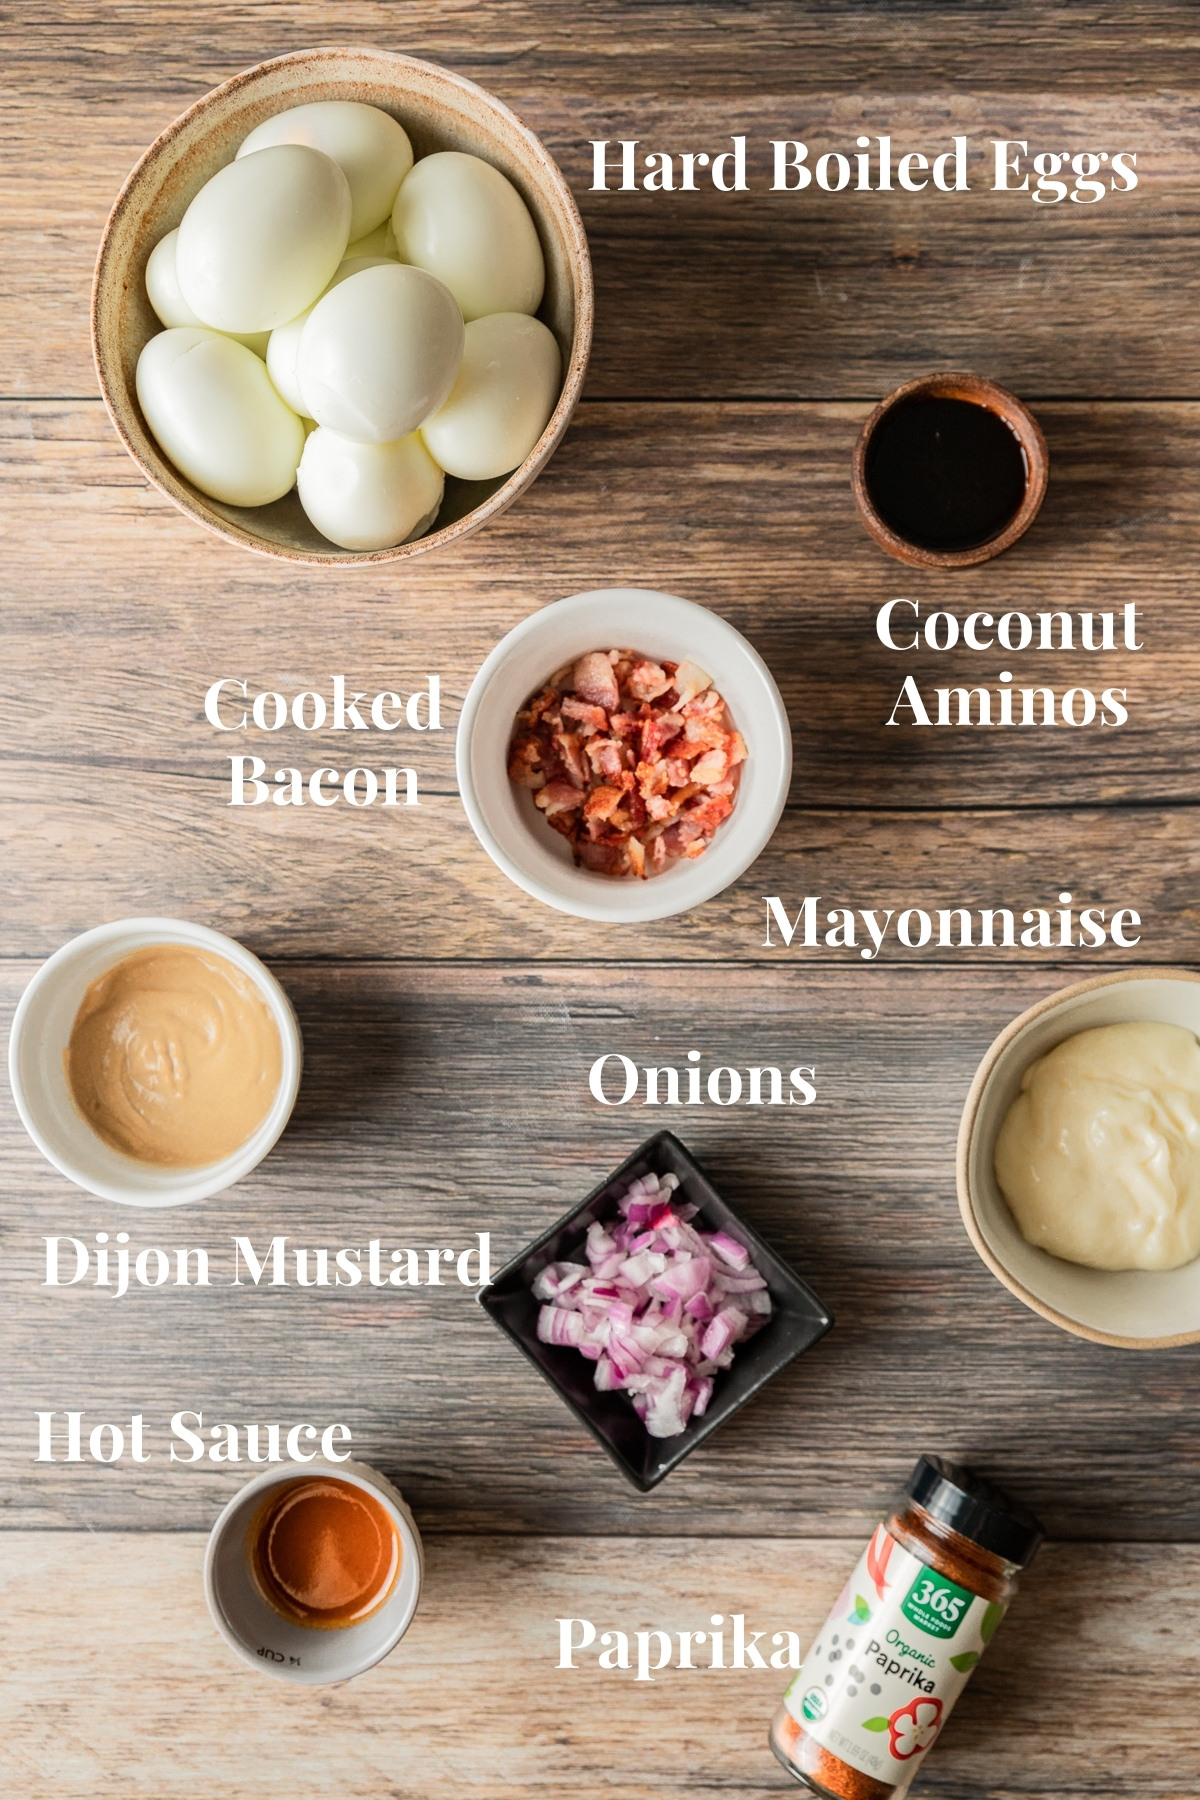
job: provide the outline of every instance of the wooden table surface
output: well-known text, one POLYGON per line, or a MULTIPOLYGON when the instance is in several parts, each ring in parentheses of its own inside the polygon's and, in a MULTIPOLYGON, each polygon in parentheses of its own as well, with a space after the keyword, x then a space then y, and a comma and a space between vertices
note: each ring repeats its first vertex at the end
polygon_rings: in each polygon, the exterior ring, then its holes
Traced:
MULTIPOLYGON (((913 1792, 956 1800, 1060 1795, 1193 1800, 1200 1786, 1200 1456, 1194 1348, 1135 1355, 1070 1338, 1019 1305, 979 1263, 958 1222, 952 1158, 959 1111, 979 1056, 1013 1014, 1055 987, 1097 969, 1197 961, 1200 431, 1199 25, 1191 4, 529 3, 27 4, 7 14, 0 200, 4 838, 0 1008, 7 1018, 37 963, 74 933, 123 914, 182 914, 236 935, 269 962, 297 1004, 308 1061, 292 1127, 256 1174, 214 1201, 166 1215, 122 1215, 56 1176, 0 1103, 2 1461, 0 1788, 6 1796, 341 1797, 766 1795, 789 1785, 764 1748, 780 1674, 558 1672, 556 1617, 681 1629, 720 1609, 773 1629, 813 1630, 888 1497, 925 1449, 978 1462, 1040 1511, 1054 1539, 913 1792), (322 42, 377 44, 438 60, 489 86, 542 135, 579 197, 595 262, 598 331, 583 404, 545 476, 499 523, 448 552, 369 572, 296 571, 208 538, 140 480, 99 403, 86 334, 90 270, 107 206, 145 144, 207 88, 267 56, 322 42), (648 1498, 638 1499, 464 1291, 46 1288, 44 1238, 130 1229, 133 1246, 204 1246, 224 1273, 234 1240, 465 1246, 486 1230, 498 1265, 616 1165, 665 1115, 593 1102, 586 1071, 604 1051, 678 1064, 693 1047, 711 1064, 816 1064, 820 1101, 808 1110, 696 1109, 677 1127, 726 1193, 828 1301, 838 1325, 648 1498), (506 882, 473 840, 454 790, 453 725, 470 677, 499 635, 556 596, 615 583, 665 588, 715 608, 749 635, 776 674, 795 728, 795 782, 776 838, 744 880, 688 917, 618 931, 542 910, 506 882), (204 1533, 247 1469, 167 1463, 165 1421, 185 1407, 212 1421, 339 1419, 411 1500, 429 1549, 429 1585, 414 1631, 386 1664, 344 1690, 296 1692, 243 1676, 206 1622, 198 1577, 204 1533), (901 569, 867 541, 851 507, 848 460, 861 420, 888 387, 936 366, 979 368, 1033 404, 1051 448, 1049 498, 1028 538, 995 564, 949 577, 901 569), (403 745, 422 776, 419 810, 228 809, 229 748, 203 718, 204 689, 224 674, 291 693, 340 673, 369 692, 442 678, 448 730, 403 745), (1019 657, 1023 683, 1126 687, 1131 719, 1120 731, 885 730, 900 685, 993 682, 1003 657, 887 651, 874 634, 877 607, 902 594, 929 610, 1137 610, 1143 650, 1019 657), (846 146, 863 129, 909 144, 1003 138, 1138 151, 1139 190, 1094 207, 1032 205, 1026 195, 766 194, 768 139, 846 146), (1053 906, 1061 892, 1141 914, 1141 943, 1122 950, 766 948, 764 894, 856 907, 1053 906), (746 132, 757 191, 664 196, 589 193, 592 138, 717 147, 746 132), (76 1408, 92 1423, 143 1412, 159 1452, 147 1466, 35 1463, 36 1411, 76 1408)), ((285 729, 269 753, 309 768, 329 742, 285 729)))

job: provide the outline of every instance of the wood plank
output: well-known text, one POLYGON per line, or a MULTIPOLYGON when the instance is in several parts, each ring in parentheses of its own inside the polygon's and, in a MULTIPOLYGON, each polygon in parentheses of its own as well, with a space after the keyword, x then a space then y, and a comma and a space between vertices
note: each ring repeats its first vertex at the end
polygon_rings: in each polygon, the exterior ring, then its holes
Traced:
MULTIPOLYGON (((410 686, 439 671, 451 725, 473 673, 496 639, 536 606, 578 589, 627 582, 680 592, 719 611, 748 634, 776 673, 794 726, 796 802, 846 807, 938 807, 1196 800, 1200 795, 1191 744, 1200 671, 1196 520, 1200 505, 1200 409, 1192 405, 1041 405, 1054 471, 1044 512, 1020 546, 985 567, 950 575, 908 569, 882 555, 858 525, 847 476, 862 405, 586 405, 549 469, 522 503, 466 544, 399 569, 327 571, 298 583, 290 568, 212 540, 145 485, 95 404, 0 408, 5 475, 0 511, 9 593, 1 687, 9 710, 6 747, 35 759, 71 765, 79 782, 169 772, 212 787, 225 777, 234 744, 204 723, 201 704, 209 681, 228 674, 293 692, 342 668, 357 687, 410 686), (1136 605, 1141 652, 889 651, 876 638, 878 608, 902 594, 930 612, 1114 612, 1136 605), (997 681, 1006 667, 1020 686, 1125 688, 1131 720, 1121 730, 888 728, 905 676, 912 673, 936 718, 935 688, 997 681)), ((418 764, 435 790, 452 788, 452 733, 421 740, 418 764)), ((332 738, 288 729, 268 739, 280 762, 311 761, 332 738)))
MULTIPOLYGON (((749 1629, 796 1630, 805 1649, 860 1548, 859 1539, 593 1540, 482 1538, 431 1540, 423 1602, 407 1638, 381 1667, 340 1689, 294 1690, 244 1671, 221 1644, 203 1608, 200 1534, 67 1534, 18 1531, 0 1535, 0 1570, 11 1671, 0 1693, 0 1773, 10 1794, 191 1800, 201 1779, 206 1800, 257 1800, 288 1790, 346 1800, 433 1800, 482 1792, 491 1800, 580 1791, 626 1800, 682 1800, 702 1792, 752 1797, 795 1791, 766 1748, 766 1730, 787 1678, 774 1671, 663 1670, 651 1684, 581 1661, 575 1671, 557 1670, 557 1617, 590 1617, 598 1628, 706 1629, 712 1612, 744 1611, 749 1629), (45 1599, 64 1576, 70 1583, 69 1614, 45 1599)), ((1094 1796, 1096 1767, 1103 1767, 1106 1796, 1190 1800, 1200 1736, 1193 1696, 1200 1665, 1188 1620, 1200 1602, 1200 1555, 1194 1546, 1049 1546, 1024 1578, 1022 1592, 915 1785, 913 1795, 1094 1796)))
MULTIPOLYGON (((1066 971, 865 969, 627 968, 353 966, 321 964, 281 968, 306 1033, 306 1072, 295 1119, 277 1150, 256 1175, 205 1206, 143 1218, 80 1194, 44 1164, 6 1105, 0 1131, 6 1280, 0 1359, 7 1372, 0 1449, 10 1522, 73 1527, 200 1527, 231 1494, 243 1469, 168 1463, 170 1417, 186 1407, 217 1421, 347 1422, 361 1453, 394 1474, 432 1530, 746 1536, 861 1532, 922 1449, 977 1460, 1030 1499, 1059 1538, 1200 1539, 1193 1350, 1123 1353, 1073 1339, 1021 1307, 980 1264, 962 1229, 954 1196, 953 1155, 959 1111, 978 1058, 1009 1018, 1062 979, 1066 971), (248 1235, 260 1255, 276 1232, 298 1245, 465 1246, 486 1229, 499 1267, 664 1123, 676 1128, 725 1194, 810 1281, 838 1319, 834 1330, 642 1502, 462 1288, 395 1290, 230 1287, 233 1236, 248 1235), (592 1060, 615 1049, 642 1063, 683 1062, 694 1046, 711 1066, 816 1065, 819 1099, 812 1108, 601 1108, 586 1089, 592 1060), (120 1228, 140 1247, 206 1246, 215 1278, 211 1289, 46 1288, 44 1238, 120 1228), (90 1424, 143 1411, 156 1459, 142 1467, 34 1463, 37 1410, 84 1409, 90 1424)), ((25 971, 2 967, 6 1012, 25 971)))
MULTIPOLYGON (((1145 32, 1090 6, 1057 21, 1035 6, 907 10, 896 18, 843 5, 816 18, 792 7, 688 8, 686 74, 674 62, 673 9, 589 6, 569 30, 547 5, 471 7, 469 32, 434 5, 406 8, 404 45, 480 80, 517 109, 558 158, 582 206, 596 267, 598 328, 588 390, 594 397, 875 396, 929 366, 977 367, 1029 395, 1200 395, 1200 352, 1176 296, 1194 283, 1200 247, 1200 186, 1190 150, 1193 110, 1177 74, 1195 29, 1187 6, 1152 8, 1145 32), (770 194, 772 138, 850 152, 863 129, 935 153, 965 132, 976 152, 969 194, 770 194), (1012 136, 1039 148, 1137 151, 1140 188, 1096 205, 1034 205, 1029 195, 992 193, 991 140, 1012 136), (748 193, 592 194, 592 140, 636 137, 645 148, 724 150, 735 131, 750 142, 748 193), (863 69, 863 32, 872 41, 871 71, 863 69)), ((9 396, 94 394, 86 321, 91 272, 103 220, 129 168, 170 120, 213 85, 267 56, 330 39, 327 10, 314 6, 262 9, 157 7, 114 36, 108 7, 25 8, 7 59, 12 87, 0 197, 0 250, 9 273, 0 307, 6 354, 0 389, 9 396)), ((395 22, 385 5, 358 5, 350 40, 395 44, 395 22)))

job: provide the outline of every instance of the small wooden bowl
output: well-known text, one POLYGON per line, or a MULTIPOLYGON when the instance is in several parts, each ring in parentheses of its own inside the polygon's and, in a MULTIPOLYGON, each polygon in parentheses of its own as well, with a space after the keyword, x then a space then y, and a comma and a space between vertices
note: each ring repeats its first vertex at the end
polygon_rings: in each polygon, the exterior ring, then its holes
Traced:
POLYGON ((1200 1259, 1171 1271, 1104 1271, 1068 1262, 1026 1243, 999 1189, 994 1170, 995 1139, 1028 1067, 1065 1039, 1090 1028, 1130 1022, 1158 1022, 1180 1025, 1200 1035, 1200 975, 1189 969, 1150 967, 1095 976, 1053 993, 1023 1013, 999 1034, 978 1068, 962 1113, 957 1146, 957 1186, 961 1216, 975 1249, 991 1271, 1023 1303, 1061 1329, 1097 1343, 1128 1349, 1156 1349, 1200 1342, 1200 1259))
POLYGON ((1016 396, 994 382, 969 372, 949 372, 922 377, 901 385, 882 400, 865 423, 854 452, 852 483, 855 502, 868 533, 887 553, 911 565, 928 568, 954 569, 976 565, 991 559, 1011 547, 1029 528, 1041 507, 1048 481, 1049 463, 1045 439, 1033 414, 1016 396), (1018 439, 1025 460, 1026 482, 1022 504, 1009 522, 997 535, 978 545, 963 550, 937 550, 916 545, 896 534, 876 511, 869 492, 866 476, 869 447, 883 417, 898 405, 919 398, 955 399, 983 406, 1004 420, 1018 439))
POLYGON ((379 50, 337 47, 305 50, 260 64, 211 91, 170 125, 142 157, 119 194, 102 235, 92 291, 92 346, 103 397, 119 436, 150 482, 193 519, 233 544, 302 564, 373 564, 408 558, 464 537, 497 516, 535 479, 563 435, 582 388, 593 328, 593 284, 585 232, 566 180, 537 138, 502 103, 471 82, 433 64, 379 50), (294 493, 264 508, 238 508, 202 495, 166 460, 148 429, 135 396, 137 358, 148 339, 162 328, 145 295, 145 267, 154 244, 179 224, 193 196, 219 169, 231 162, 242 139, 263 120, 292 106, 328 99, 350 99, 378 106, 401 120, 418 158, 438 150, 459 150, 478 155, 502 171, 519 190, 537 225, 546 263, 546 290, 538 315, 554 333, 561 349, 564 379, 557 406, 540 440, 516 471, 488 482, 465 482, 447 476, 444 502, 434 529, 416 541, 369 553, 341 550, 315 531, 294 493))

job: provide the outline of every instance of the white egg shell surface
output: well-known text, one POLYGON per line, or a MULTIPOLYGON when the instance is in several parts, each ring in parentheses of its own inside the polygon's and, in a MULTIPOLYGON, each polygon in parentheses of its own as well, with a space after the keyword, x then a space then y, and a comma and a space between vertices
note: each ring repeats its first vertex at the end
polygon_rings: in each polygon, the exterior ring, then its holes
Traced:
POLYGON ((226 503, 252 508, 282 498, 293 487, 304 441, 304 426, 276 393, 263 362, 247 348, 228 337, 201 327, 171 328, 148 340, 139 357, 136 375, 137 397, 151 432, 172 464, 202 492, 226 503))
POLYGON ((349 240, 351 205, 349 187, 337 162, 307 145, 283 144, 256 151, 222 168, 194 197, 181 222, 176 250, 176 271, 182 296, 201 322, 217 330, 239 333, 269 331, 295 317, 322 293, 343 257, 349 240))
POLYGON ((354 241, 379 226, 390 214, 398 188, 413 165, 413 150, 406 131, 397 121, 381 109, 356 101, 333 100, 304 104, 269 118, 248 135, 238 152, 239 159, 263 148, 281 144, 303 144, 327 154, 341 167, 349 185, 352 205, 350 237, 354 241))
POLYGON ((452 291, 467 322, 486 314, 515 311, 533 314, 541 302, 545 280, 544 259, 535 224, 519 193, 503 174, 482 159, 463 152, 439 152, 420 159, 401 185, 391 217, 401 260, 431 272, 452 291))
POLYGON ((464 355, 457 380, 446 403, 422 428, 421 434, 434 459, 448 473, 465 480, 484 480, 507 474, 522 463, 541 435, 557 401, 561 382, 561 356, 557 340, 543 323, 523 313, 499 313, 475 320, 466 325, 464 355))
POLYGON ((457 375, 464 345, 464 323, 454 296, 438 281, 421 269, 389 262, 352 275, 322 297, 305 322, 299 348, 296 371, 306 414, 339 434, 360 442, 386 444, 410 434, 446 401, 457 375))
MULTIPOLYGON (((173 327, 202 324, 182 296, 176 273, 175 256, 178 233, 177 228, 158 242, 148 260, 145 279, 148 298, 156 315, 164 326, 173 327)), ((270 333, 263 332, 246 334, 226 333, 264 359, 270 333)))
POLYGON ((390 216, 385 221, 371 232, 347 245, 346 259, 368 255, 381 257, 393 260, 399 260, 398 252, 390 216))
POLYGON ((306 440, 298 474, 298 492, 304 511, 318 531, 343 548, 364 552, 389 548, 423 532, 432 523, 440 507, 444 488, 444 476, 416 433, 385 444, 363 444, 319 426, 306 440))
MULTIPOLYGON (((311 305, 295 318, 269 334, 265 354, 268 371, 278 392, 293 411, 305 416, 305 404, 299 388, 296 365, 300 341, 305 324, 312 311, 311 305)), ((377 266, 392 260, 380 255, 364 255, 357 257, 347 257, 339 266, 329 284, 331 288, 362 269, 377 266)))

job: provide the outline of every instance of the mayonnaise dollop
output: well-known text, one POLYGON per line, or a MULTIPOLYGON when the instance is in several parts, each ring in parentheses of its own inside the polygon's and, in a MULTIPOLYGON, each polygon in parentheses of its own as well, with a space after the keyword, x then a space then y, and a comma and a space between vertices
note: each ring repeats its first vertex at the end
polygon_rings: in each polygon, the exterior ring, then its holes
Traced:
POLYGON ((1200 1255, 1200 1043, 1190 1029, 1162 1023, 1126 1023, 1086 1030, 1067 1039, 1031 1065, 998 1133, 995 1151, 996 1179, 1022 1234, 1029 1243, 1069 1261, 1102 1270, 1170 1270, 1200 1255))

